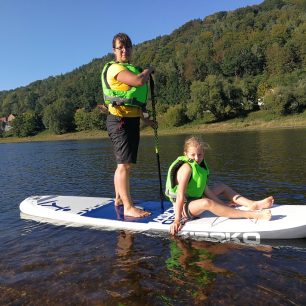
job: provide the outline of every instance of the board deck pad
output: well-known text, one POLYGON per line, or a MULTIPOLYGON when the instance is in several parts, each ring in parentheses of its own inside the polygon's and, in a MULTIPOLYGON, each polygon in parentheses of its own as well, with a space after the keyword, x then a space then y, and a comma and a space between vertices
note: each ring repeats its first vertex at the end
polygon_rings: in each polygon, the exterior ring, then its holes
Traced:
MULTIPOLYGON (((165 209, 169 213, 173 212, 174 213, 172 205, 170 202, 166 201, 163 202, 163 210, 161 207, 161 203, 154 201, 136 201, 135 206, 141 209, 151 212, 149 216, 141 218, 132 217, 128 216, 124 216, 124 211, 123 205, 115 206, 115 202, 114 199, 110 199, 106 202, 103 198, 100 202, 96 201, 97 204, 94 205, 76 212, 78 215, 91 218, 95 218, 113 220, 117 220, 129 222, 147 223, 152 221, 159 216, 164 213, 165 209)), ((69 212, 73 212, 73 209, 69 205, 61 205, 59 197, 54 196, 42 200, 37 202, 37 205, 41 207, 48 207, 56 211, 69 212)), ((84 202, 88 199, 85 197, 84 202)), ((83 205, 88 205, 87 203, 83 205)))
POLYGON ((141 202, 137 205, 134 206, 145 210, 151 212, 149 216, 141 218, 137 218, 128 216, 124 216, 124 209, 123 205, 115 206, 114 199, 107 204, 90 210, 80 214, 80 215, 92 218, 105 218, 109 220, 117 220, 129 222, 136 222, 140 223, 151 222, 166 210, 173 206, 169 203, 164 203, 164 210, 161 209, 161 207, 158 207, 158 202, 151 202, 149 201, 145 202, 141 202))

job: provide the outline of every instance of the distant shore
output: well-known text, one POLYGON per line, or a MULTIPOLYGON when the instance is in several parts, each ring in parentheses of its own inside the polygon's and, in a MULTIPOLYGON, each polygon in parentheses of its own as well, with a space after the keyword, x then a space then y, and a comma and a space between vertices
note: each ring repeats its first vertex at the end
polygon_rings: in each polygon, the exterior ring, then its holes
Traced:
MULTIPOLYGON (((157 130, 159 135, 166 135, 206 133, 227 132, 261 130, 291 128, 306 128, 306 112, 302 113, 302 114, 278 118, 277 119, 265 120, 254 118, 237 118, 230 120, 216 123, 196 124, 194 123, 178 127, 167 128, 165 127, 161 127, 157 130)), ((0 143, 36 142, 37 141, 51 141, 74 140, 99 139, 107 138, 108 136, 106 131, 86 131, 62 134, 58 135, 52 134, 48 130, 31 137, 24 137, 20 138, 16 137, 0 138, 0 143)), ((151 128, 144 128, 141 132, 141 136, 153 135, 153 132, 151 128)))

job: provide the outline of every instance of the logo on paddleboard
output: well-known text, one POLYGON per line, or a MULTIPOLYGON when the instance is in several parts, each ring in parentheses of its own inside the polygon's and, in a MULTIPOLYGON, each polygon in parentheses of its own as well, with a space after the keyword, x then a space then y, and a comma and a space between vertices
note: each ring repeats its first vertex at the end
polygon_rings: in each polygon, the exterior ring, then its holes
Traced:
POLYGON ((153 219, 153 221, 163 224, 172 224, 175 218, 175 215, 173 207, 168 208, 165 212, 153 219))
POLYGON ((71 211, 71 208, 68 206, 62 207, 57 204, 56 201, 46 201, 48 202, 43 202, 36 204, 43 207, 50 207, 54 208, 54 211, 71 211))
POLYGON ((261 238, 259 233, 255 232, 235 232, 237 233, 220 232, 188 231, 185 232, 182 230, 181 234, 185 236, 192 237, 199 237, 211 240, 211 241, 220 242, 227 242, 231 241, 231 242, 255 244, 260 244, 260 240, 261 238))

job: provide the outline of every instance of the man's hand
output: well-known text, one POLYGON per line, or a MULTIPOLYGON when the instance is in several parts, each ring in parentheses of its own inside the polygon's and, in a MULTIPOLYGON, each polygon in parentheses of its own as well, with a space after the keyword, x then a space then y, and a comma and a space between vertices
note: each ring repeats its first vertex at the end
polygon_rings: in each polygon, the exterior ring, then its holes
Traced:
POLYGON ((106 105, 104 104, 99 104, 98 103, 97 108, 101 111, 99 112, 108 113, 108 109, 106 105))
POLYGON ((142 118, 143 122, 147 125, 153 128, 154 129, 156 129, 158 126, 157 122, 149 118, 142 118))

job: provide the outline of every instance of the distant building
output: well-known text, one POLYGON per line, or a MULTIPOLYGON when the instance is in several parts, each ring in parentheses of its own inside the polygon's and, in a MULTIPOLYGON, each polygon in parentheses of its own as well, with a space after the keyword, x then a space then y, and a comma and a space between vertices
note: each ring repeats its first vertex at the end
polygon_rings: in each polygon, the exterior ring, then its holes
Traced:
POLYGON ((16 117, 16 115, 12 114, 10 114, 7 119, 8 124, 9 123, 15 119, 16 117))
POLYGON ((257 103, 260 108, 262 105, 264 105, 264 103, 263 98, 258 98, 257 103))
POLYGON ((1 117, 0 120, 0 131, 4 131, 7 124, 7 118, 5 117, 1 117))
POLYGON ((12 127, 11 122, 12 124, 12 122, 16 117, 16 115, 12 114, 10 114, 7 118, 5 117, 1 117, 0 120, 0 129, 1 131, 5 131, 5 132, 10 130, 12 127))

